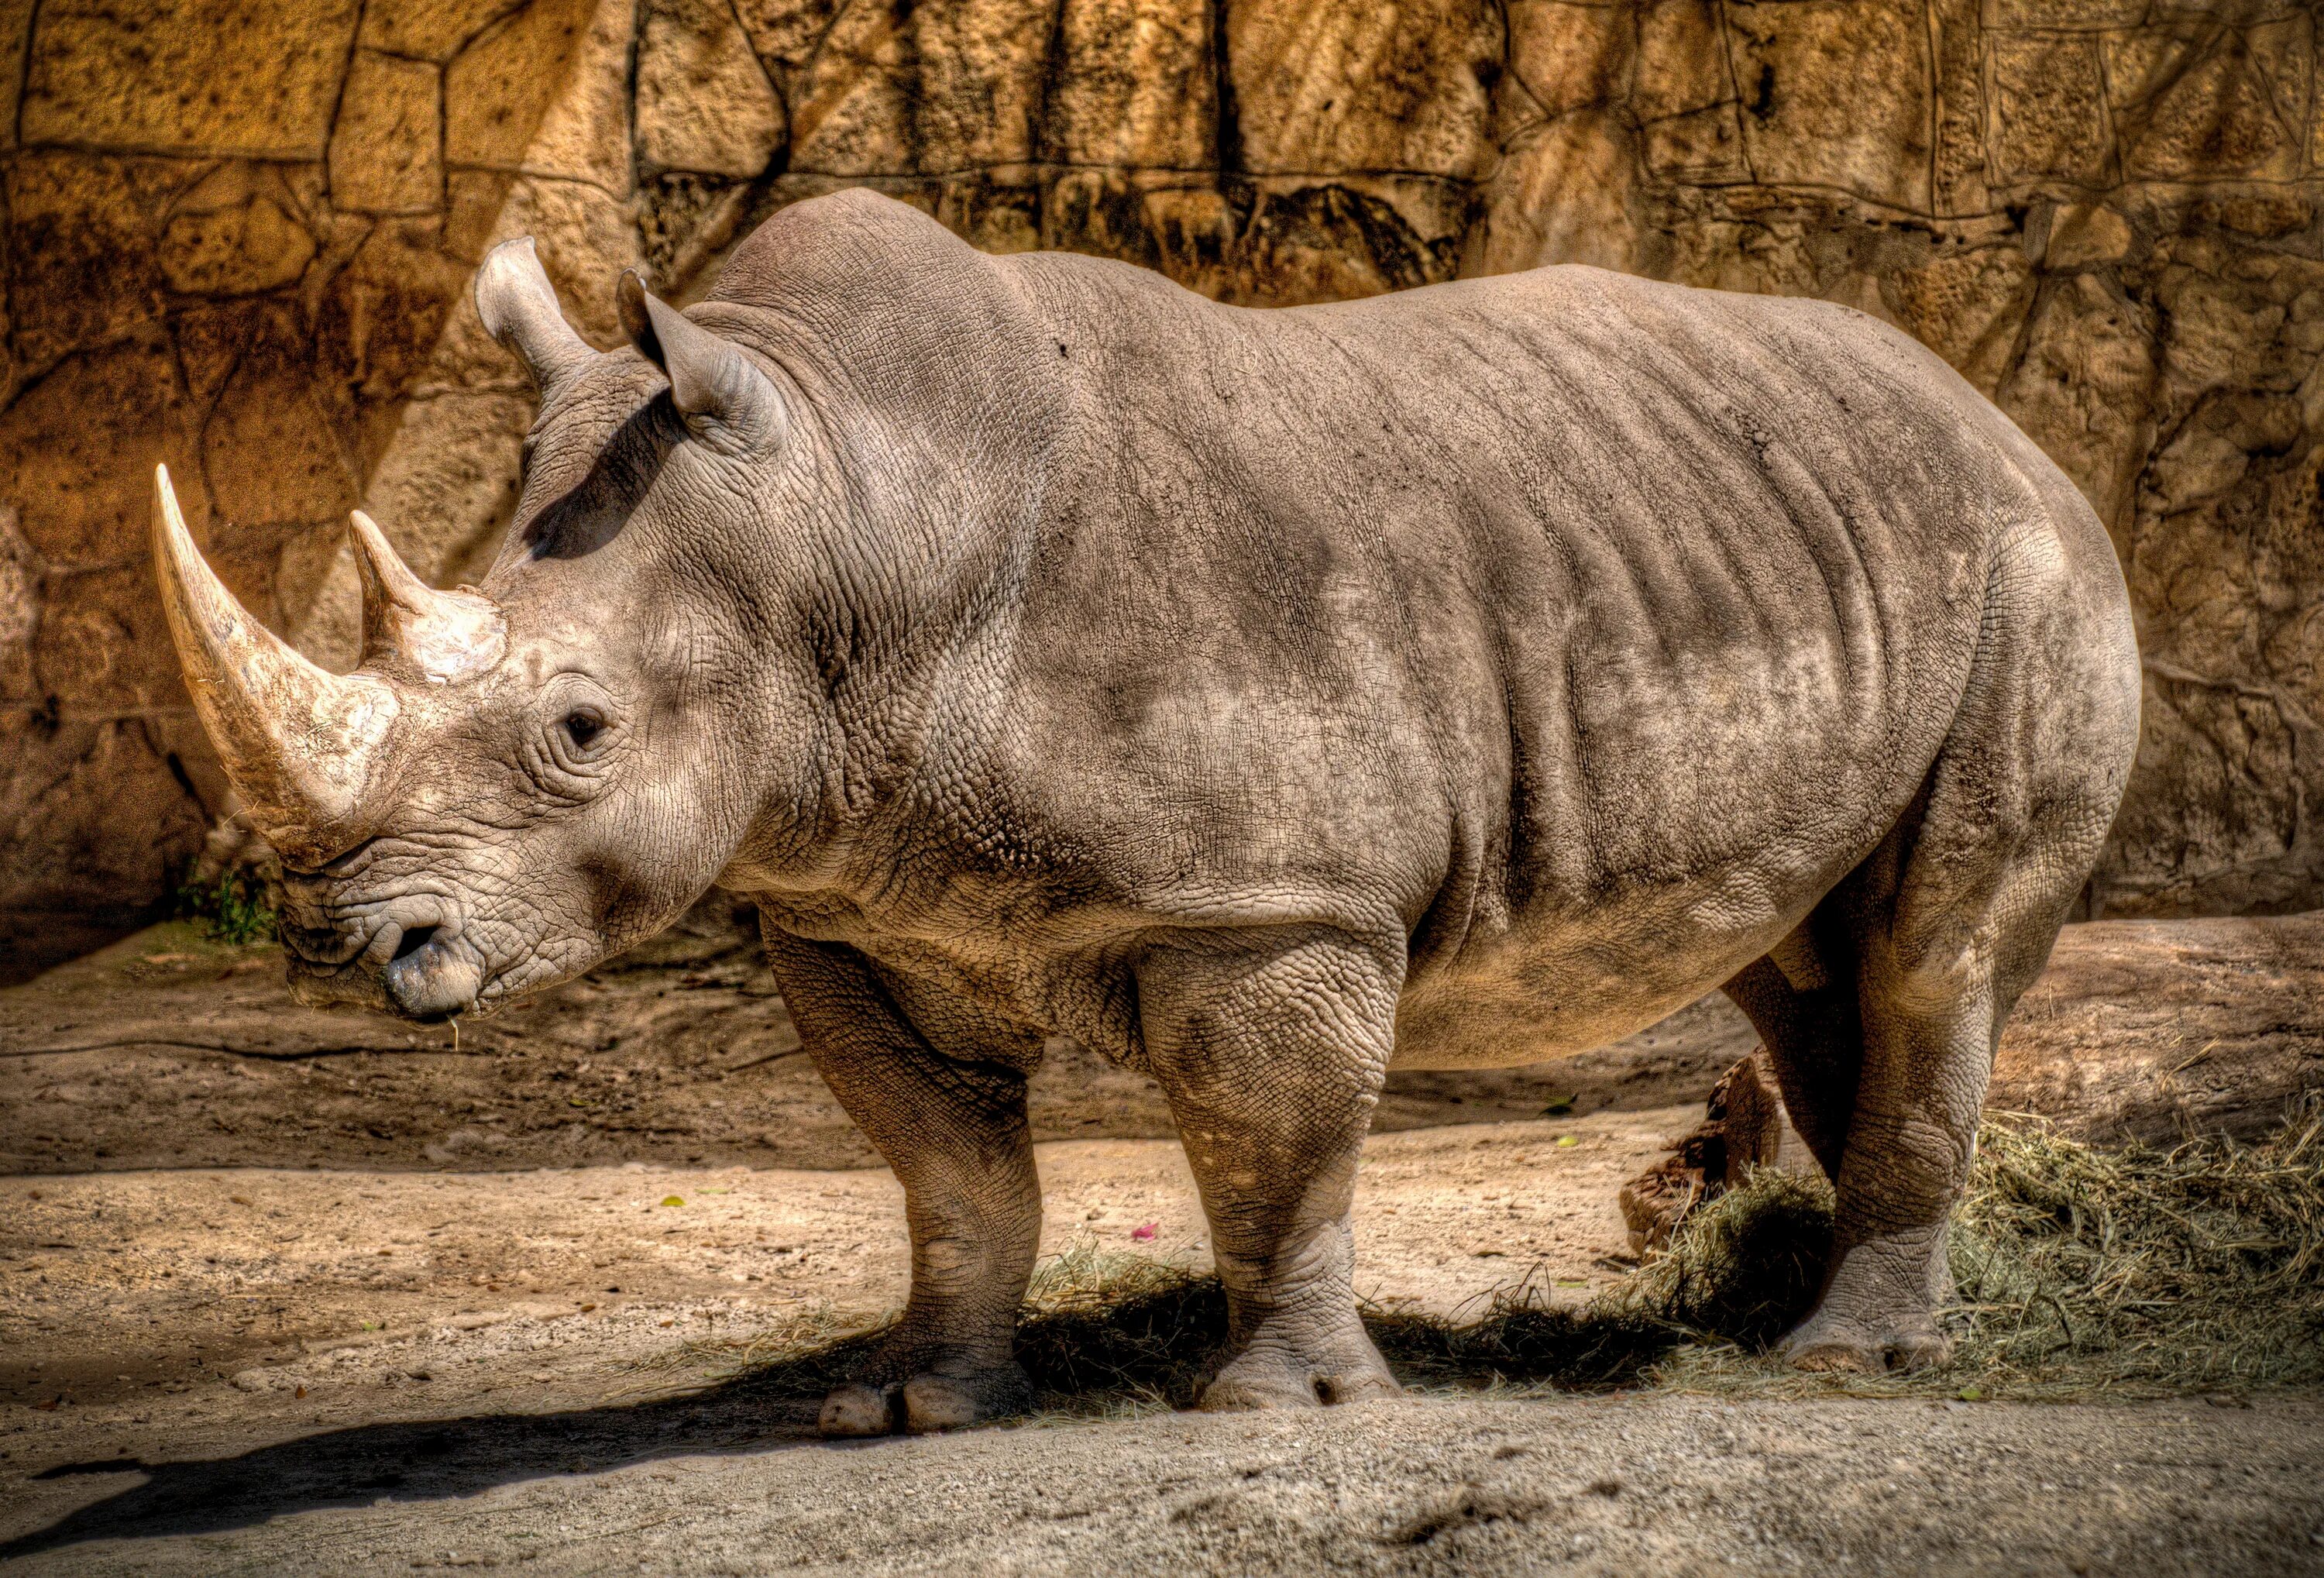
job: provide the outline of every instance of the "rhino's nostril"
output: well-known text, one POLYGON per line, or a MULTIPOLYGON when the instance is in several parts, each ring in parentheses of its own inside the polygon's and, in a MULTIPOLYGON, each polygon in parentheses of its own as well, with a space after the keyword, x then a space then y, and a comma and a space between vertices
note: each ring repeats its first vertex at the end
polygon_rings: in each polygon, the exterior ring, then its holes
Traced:
POLYGON ((399 961, 417 952, 427 946, 435 937, 438 927, 434 925, 426 925, 406 930, 400 938, 391 962, 399 961))

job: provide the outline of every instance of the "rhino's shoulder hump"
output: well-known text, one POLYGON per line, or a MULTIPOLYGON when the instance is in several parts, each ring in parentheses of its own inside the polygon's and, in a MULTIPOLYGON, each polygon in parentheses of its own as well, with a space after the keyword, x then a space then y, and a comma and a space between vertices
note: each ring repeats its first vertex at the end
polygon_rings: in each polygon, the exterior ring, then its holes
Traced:
POLYGON ((919 208, 866 188, 848 188, 783 208, 759 225, 728 257, 708 299, 748 305, 772 305, 818 293, 856 294, 900 288, 927 288, 945 280, 990 272, 991 261, 919 208))

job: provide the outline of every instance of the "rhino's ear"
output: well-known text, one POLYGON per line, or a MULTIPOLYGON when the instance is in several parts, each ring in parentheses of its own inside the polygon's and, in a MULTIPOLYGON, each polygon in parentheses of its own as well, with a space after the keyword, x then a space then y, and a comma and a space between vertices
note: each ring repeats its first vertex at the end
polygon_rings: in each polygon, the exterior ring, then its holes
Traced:
POLYGON ((522 360, 545 401, 558 383, 596 355, 563 318, 554 289, 540 262, 532 238, 526 236, 501 244, 489 253, 478 271, 474 286, 476 309, 485 329, 522 360))
POLYGON ((693 321, 648 291, 636 271, 628 271, 618 282, 616 299, 622 323, 637 350, 669 376, 673 403, 696 436, 733 451, 761 451, 776 444, 785 428, 786 415, 781 392, 737 346, 693 321))

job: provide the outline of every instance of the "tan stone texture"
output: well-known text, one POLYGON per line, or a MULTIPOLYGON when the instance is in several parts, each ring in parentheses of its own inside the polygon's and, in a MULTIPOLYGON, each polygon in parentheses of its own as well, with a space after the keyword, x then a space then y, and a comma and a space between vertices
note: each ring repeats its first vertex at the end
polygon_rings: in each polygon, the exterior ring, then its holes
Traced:
POLYGON ((1758 0, 1729 5, 1726 10, 1747 161, 1754 179, 1767 183, 1823 186, 1843 189, 1893 208, 1921 213, 1929 211, 1932 112, 1928 22, 1921 0, 1758 0))
POLYGON ((419 214, 432 212, 441 206, 443 177, 439 69, 433 64, 360 50, 354 59, 329 145, 327 168, 332 202, 338 208, 358 213, 419 214))
MULTIPOLYGON (((198 845, 214 809, 187 794, 169 768, 167 750, 155 748, 156 727, 134 717, 38 723, 14 732, 10 749, 0 752, 0 802, 11 809, 0 829, 0 910, 31 931, 44 922, 68 927, 134 924, 168 880, 172 852, 198 845)), ((105 932, 89 927, 94 943, 105 932)))
POLYGON ((2110 123, 2107 117, 2102 43, 2089 36, 2031 33, 2005 35, 1992 41, 1989 102, 1995 180, 2006 181, 2056 177, 2087 185, 2104 184, 2115 169, 2110 123))
POLYGON ((271 336, 238 365, 208 414, 201 435, 201 457, 221 538, 246 541, 255 530, 341 518, 357 501, 349 436, 327 407, 311 367, 287 355, 283 338, 271 336))
POLYGON ((295 159, 318 157, 327 138, 358 8, 356 0, 179 0, 160 6, 139 0, 50 0, 39 7, 21 110, 22 134, 27 143, 55 143, 147 152, 295 159))
POLYGON ((441 62, 448 59, 493 23, 522 7, 527 0, 392 0, 391 4, 375 2, 365 6, 359 42, 365 48, 410 58, 441 62))
POLYGON ((787 94, 791 114, 789 168, 794 171, 844 177, 904 174, 918 167, 913 137, 911 87, 907 81, 908 40, 888 8, 856 5, 843 11, 787 94))
POLYGON ((1718 183, 1742 180, 1746 176, 1738 106, 1730 101, 1649 122, 1643 129, 1645 163, 1653 175, 1666 181, 1718 183))
POLYGON ((153 898, 214 811, 217 779, 178 689, 143 561, 150 466, 170 462, 197 533, 254 608, 325 660, 353 660, 357 608, 343 514, 359 501, 438 583, 481 574, 511 509, 531 398, 525 374, 477 323, 466 287, 492 244, 530 233, 576 327, 599 346, 618 342, 613 281, 634 264, 687 300, 749 226, 782 205, 860 181, 916 205, 991 252, 1063 247, 1141 263, 1213 298, 1260 306, 1354 297, 1480 272, 1575 262, 1725 289, 1816 295, 1880 315, 1926 342, 2010 412, 2091 498, 2124 558, 2152 679, 2140 770, 2091 897, 2100 910, 2214 910, 2324 903, 2324 43, 2312 6, 2219 0, 1 0, 0 125, 0 912, 125 916, 153 898))
POLYGON ((1572 110, 1607 106, 1627 96, 1637 47, 1638 19, 1628 8, 1571 3, 1567 0, 1517 0, 1508 7, 1509 72, 1544 113, 1554 116, 1572 110))
POLYGON ((845 5, 845 0, 735 0, 734 9, 755 50, 789 102, 797 103, 794 83, 811 58, 829 43, 835 17, 845 5))
POLYGON ((179 163, 69 152, 29 152, 12 158, 5 173, 12 348, 22 361, 38 365, 80 346, 106 343, 158 318, 163 282, 155 245, 162 212, 171 197, 198 171, 179 163))
POLYGON ((1993 28, 2063 31, 2099 29, 2131 25, 2142 21, 2152 8, 2149 0, 1983 0, 1986 23, 1993 28))
POLYGON ((0 0, 0 151, 15 147, 18 105, 24 69, 25 56, 34 9, 34 0, 0 0))
POLYGON ((1636 133, 1609 110, 1583 110, 1570 113, 1526 134, 1506 152, 1488 191, 1481 265, 1485 272, 1504 272, 1551 263, 1575 263, 1629 272, 1638 267, 1642 229, 1633 210, 1639 168, 1636 133))
POLYGON ((635 16, 632 0, 531 0, 528 6, 476 37, 446 69, 445 161, 450 167, 489 170, 589 182, 615 196, 627 196, 631 186, 629 61, 635 16))
MULTIPOLYGON (((171 356, 165 347, 149 340, 133 340, 65 358, 21 393, 0 418, 0 503, 14 510, 19 532, 42 559, 58 568, 91 568, 141 560, 145 551, 152 467, 166 460, 178 466, 191 457, 186 413, 175 396, 171 356)), ((198 535, 204 521, 198 494, 186 501, 189 519, 198 535)))
POLYGON ((1709 0, 1643 0, 1637 9, 1638 58, 1633 106, 1639 119, 1648 122, 1695 111, 1734 98, 1727 51, 1716 6, 1709 0))
POLYGON ((2197 20, 2107 37, 2106 61, 2109 108, 2118 134, 2126 176, 2176 179, 2240 175, 2282 179, 2298 175, 2302 156, 2298 121, 2288 123, 2277 107, 2269 75, 2240 33, 2197 20))
POLYGON ((2155 378, 2155 350, 2145 316, 2094 274, 2081 273, 2046 281, 2030 322, 2024 351, 1997 397, 1997 403, 2077 480, 2102 519, 2117 532, 2151 438, 2151 403, 2155 378))
POLYGON ((2067 272, 2119 262, 2128 256, 2135 238, 2127 218, 2103 205, 2075 204, 2060 209, 2052 219, 2040 257, 2044 267, 2054 272, 2067 272))
POLYGON ((32 695, 31 646, 41 623, 45 604, 45 565, 18 531, 18 512, 13 504, 0 503, 0 697, 21 698, 32 695))
POLYGON ((638 50, 636 95, 639 152, 646 162, 663 169, 746 177, 761 175, 781 143, 786 131, 781 106, 728 0, 658 0, 647 14, 638 50))
POLYGON ((2034 272, 2020 247, 2003 245, 1970 251, 1944 253, 1918 266, 1895 268, 1884 281, 1884 298, 1895 321, 1941 355, 1987 397, 1993 396, 2014 355, 2034 291, 2034 272))
POLYGON ((1950 217, 1982 213, 1989 204, 1985 106, 1982 82, 1982 38, 1977 23, 1978 0, 1930 0, 1930 21, 1932 32, 1932 85, 1936 98, 1932 168, 1932 208, 1935 214, 1950 217))
POLYGON ((271 196, 255 195, 234 206, 178 212, 163 228, 158 251, 162 274, 172 291, 190 295, 226 296, 266 291, 298 281, 317 252, 315 238, 271 196))
POLYGON ((1058 28, 1060 50, 1043 138, 1045 154, 1066 164, 1185 171, 1206 170, 1216 162, 1217 66, 1209 0, 1064 0, 1058 28))
POLYGON ((1474 0, 1378 0, 1375 4, 1319 7, 1305 0, 1247 0, 1226 8, 1226 57, 1235 97, 1240 167, 1257 173, 1299 173, 1329 171, 1419 173, 1472 180, 1485 173, 1492 161, 1486 83, 1499 69, 1506 48, 1497 8, 1474 0))

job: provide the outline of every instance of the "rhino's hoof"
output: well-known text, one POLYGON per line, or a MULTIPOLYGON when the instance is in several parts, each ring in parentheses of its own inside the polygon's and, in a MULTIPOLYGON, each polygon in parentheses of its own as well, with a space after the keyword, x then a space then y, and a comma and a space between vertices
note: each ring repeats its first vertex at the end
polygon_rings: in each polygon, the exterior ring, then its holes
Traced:
POLYGON ((904 1427, 912 1434, 925 1434, 964 1427, 1026 1413, 1033 1404, 1031 1388, 1022 1370, 1011 1364, 1007 1370, 959 1377, 927 1372, 912 1378, 902 1389, 904 1427))
POLYGON ((824 1401, 818 1421, 819 1433, 827 1437, 855 1437, 882 1435, 893 1431, 897 1389, 851 1384, 834 1389, 824 1401))
POLYGON ((1246 1411, 1283 1408, 1310 1408, 1398 1396, 1402 1389, 1378 1360, 1322 1373, 1306 1365, 1281 1361, 1265 1361, 1248 1353, 1227 1365, 1204 1391, 1197 1407, 1205 1411, 1246 1411))
POLYGON ((1951 1355, 1951 1341, 1930 1320, 1897 1326, 1875 1333, 1849 1324, 1818 1315, 1803 1324, 1784 1341, 1780 1351, 1786 1362, 1802 1370, 1880 1373, 1892 1370, 1907 1371, 1947 1363, 1951 1355))

